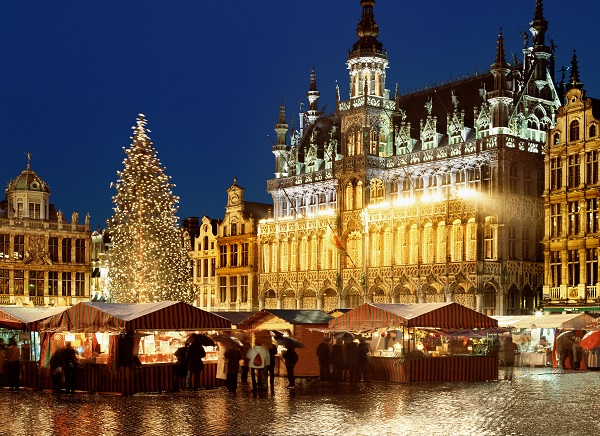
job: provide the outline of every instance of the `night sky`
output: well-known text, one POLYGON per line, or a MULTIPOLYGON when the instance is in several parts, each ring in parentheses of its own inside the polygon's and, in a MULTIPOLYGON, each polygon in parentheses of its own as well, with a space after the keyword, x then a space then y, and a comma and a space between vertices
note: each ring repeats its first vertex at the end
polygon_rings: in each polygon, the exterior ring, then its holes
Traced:
MULTIPOLYGON (((152 140, 180 199, 178 216, 224 217, 227 190, 236 176, 249 201, 272 202, 266 191, 266 180, 273 177, 274 159, 270 147, 282 97, 285 103, 288 123, 298 127, 299 102, 305 103, 311 68, 315 66, 321 106, 328 114, 335 109, 335 82, 339 82, 342 99, 348 99, 347 51, 357 39, 355 31, 361 14, 360 0, 217 0, 135 0, 75 1, 22 0, 0 2, 0 183, 4 186, 27 166, 26 150, 32 153, 32 169, 51 186, 51 201, 69 219, 75 209, 81 218, 89 211, 93 230, 112 214, 112 184, 125 156, 122 147, 129 147, 131 131, 138 113, 146 114, 152 140)), ((536 0, 503 0, 498 2, 475 0, 436 1, 378 0, 374 12, 390 62, 386 85, 393 95, 396 82, 403 93, 487 69, 494 62, 498 30, 503 27, 507 60, 512 63, 512 52, 522 59, 523 40, 518 32, 528 30, 536 0)), ((600 4, 599 0, 544 0, 544 14, 550 25, 547 35, 557 44, 557 68, 570 65, 573 49, 577 49, 581 79, 589 97, 600 98, 600 57, 598 52, 600 4)))

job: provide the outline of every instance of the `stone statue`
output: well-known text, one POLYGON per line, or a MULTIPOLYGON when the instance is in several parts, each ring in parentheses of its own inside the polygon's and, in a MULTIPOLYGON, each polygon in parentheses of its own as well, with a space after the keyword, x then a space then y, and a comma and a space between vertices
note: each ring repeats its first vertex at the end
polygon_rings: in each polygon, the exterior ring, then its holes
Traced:
POLYGON ((64 221, 64 217, 62 211, 59 210, 57 213, 57 219, 59 223, 63 223, 64 221))
POLYGON ((87 214, 86 212, 85 221, 85 225, 89 227, 90 217, 89 211, 87 214))
POLYGON ((78 215, 77 211, 74 211, 72 214, 72 224, 78 224, 78 215))

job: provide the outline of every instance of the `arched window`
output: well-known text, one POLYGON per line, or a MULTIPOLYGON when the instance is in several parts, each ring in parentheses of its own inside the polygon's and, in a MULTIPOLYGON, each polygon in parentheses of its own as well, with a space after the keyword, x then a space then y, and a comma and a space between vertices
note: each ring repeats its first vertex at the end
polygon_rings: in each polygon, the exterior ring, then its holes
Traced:
POLYGON ((412 224, 410 231, 410 239, 409 262, 411 264, 418 264, 419 246, 419 230, 416 224, 412 224))
POLYGON ((382 180, 376 179, 372 179, 370 183, 370 204, 375 204, 380 203, 384 201, 384 185, 382 180))
POLYGON ((553 138, 553 143, 554 145, 558 145, 560 142, 560 135, 559 133, 555 133, 553 138))
POLYGON ((589 126, 589 133, 588 135, 591 139, 591 137, 595 137, 597 129, 595 124, 593 124, 589 126))
POLYGON ((356 201, 355 203, 356 209, 361 209, 363 206, 363 185, 362 181, 359 181, 356 186, 356 195, 355 197, 356 201))
POLYGON ((452 249, 451 254, 452 258, 452 262, 459 262, 463 260, 463 250, 464 236, 462 224, 460 220, 458 220, 453 223, 452 228, 452 249))
POLYGON ((434 249, 433 232, 433 228, 431 223, 426 223, 423 230, 423 263, 433 263, 434 249))
POLYGON ((444 222, 439 222, 437 228, 437 241, 436 262, 441 263, 446 262, 446 227, 444 222))
POLYGON ((577 120, 573 120, 570 124, 570 141, 574 141, 579 140, 579 121, 577 120))

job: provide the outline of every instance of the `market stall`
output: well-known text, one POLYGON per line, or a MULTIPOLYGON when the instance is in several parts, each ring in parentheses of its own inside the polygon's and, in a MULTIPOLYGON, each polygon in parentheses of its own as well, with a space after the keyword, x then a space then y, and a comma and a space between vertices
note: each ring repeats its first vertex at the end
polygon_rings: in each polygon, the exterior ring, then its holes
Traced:
MULTIPOLYGON (((132 304, 91 302, 79 303, 62 313, 42 321, 40 329, 42 333, 41 366, 48 369, 50 357, 68 342, 78 351, 80 358, 76 389, 89 391, 118 392, 126 395, 140 392, 173 391, 177 378, 175 352, 192 332, 213 332, 231 329, 231 322, 224 318, 182 302, 164 301, 154 303, 132 304)), ((211 347, 207 347, 204 369, 201 374, 201 386, 211 386, 216 384, 216 351, 211 347)), ((49 377, 44 388, 49 388, 49 377)))
MULTIPOLYGON (((275 309, 263 309, 239 324, 237 328, 245 330, 254 337, 257 333, 268 330, 280 332, 295 338, 305 346, 296 350, 299 358, 295 368, 295 374, 300 377, 319 376, 319 367, 316 355, 316 348, 322 340, 323 336, 321 331, 328 328, 328 323, 333 317, 320 310, 297 310, 275 309)), ((285 375, 286 371, 279 354, 276 360, 275 374, 280 375, 285 375)))
MULTIPOLYGON (((11 306, 0 306, 0 337, 4 340, 4 344, 8 343, 8 339, 12 336, 16 340, 20 350, 21 360, 20 364, 21 372, 21 386, 31 388, 36 388, 38 383, 40 350, 40 340, 39 329, 41 321, 57 314, 61 313, 69 308, 68 306, 45 307, 11 306)), ((4 377, 7 375, 0 371, 0 377, 4 377)), ((6 380, 2 380, 2 385, 5 385, 6 380)))
POLYGON ((498 379, 498 360, 495 346, 497 339, 497 321, 487 316, 454 302, 447 303, 397 304, 382 304, 366 303, 334 319, 329 322, 329 332, 334 333, 342 331, 361 335, 367 339, 371 348, 370 368, 372 380, 399 382, 444 381, 482 381, 498 379))
MULTIPOLYGON (((547 366, 558 367, 559 344, 557 344, 557 338, 562 332, 571 331, 575 337, 582 337, 586 329, 593 324, 594 318, 584 313, 574 313, 570 314, 547 314, 516 316, 493 316, 498 322, 498 326, 511 331, 503 335, 512 335, 513 342, 517 344, 519 353, 515 362, 516 366, 547 366)), ((571 367, 570 359, 567 359, 566 366, 571 367)), ((503 355, 500 350, 500 358, 502 362, 503 355)))

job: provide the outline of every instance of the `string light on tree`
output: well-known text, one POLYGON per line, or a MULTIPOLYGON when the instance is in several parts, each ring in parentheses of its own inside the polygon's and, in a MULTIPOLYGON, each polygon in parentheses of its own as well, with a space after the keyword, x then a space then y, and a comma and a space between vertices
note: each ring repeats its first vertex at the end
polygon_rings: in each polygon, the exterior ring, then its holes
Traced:
POLYGON ((123 161, 124 169, 117 172, 119 178, 114 185, 117 191, 113 198, 114 212, 109 225, 112 245, 110 258, 109 285, 112 302, 149 302, 169 300, 192 302, 194 297, 193 287, 189 270, 189 257, 182 243, 182 233, 177 224, 178 220, 177 214, 179 198, 173 194, 170 177, 165 174, 165 169, 161 164, 153 144, 148 135, 147 122, 144 115, 140 114, 133 129, 132 143, 128 149, 123 147, 127 156, 123 161))

